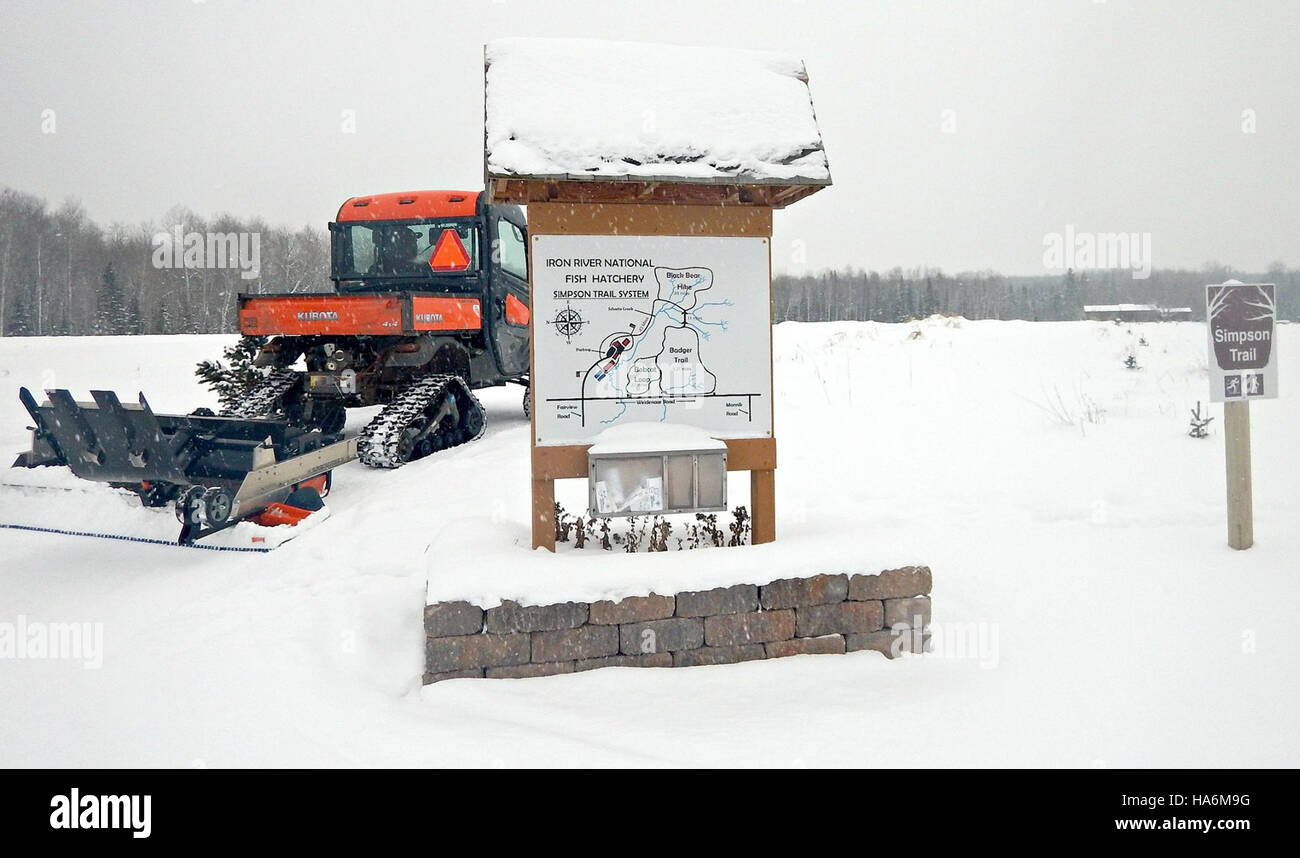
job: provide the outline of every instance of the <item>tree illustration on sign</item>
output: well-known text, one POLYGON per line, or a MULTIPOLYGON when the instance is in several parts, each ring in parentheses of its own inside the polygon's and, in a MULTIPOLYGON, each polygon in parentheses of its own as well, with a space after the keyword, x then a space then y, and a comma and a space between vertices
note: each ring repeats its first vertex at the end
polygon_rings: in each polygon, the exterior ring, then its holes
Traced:
POLYGON ((1256 315, 1246 317, 1245 321, 1260 321, 1274 318, 1276 314, 1276 306, 1275 297, 1270 295, 1264 286, 1256 284, 1255 288, 1259 301, 1243 300, 1244 305, 1263 311, 1256 315))
POLYGON ((1227 286, 1220 286, 1217 291, 1211 296, 1209 307, 1209 316, 1211 320, 1218 318, 1226 308, 1228 304, 1231 291, 1227 286))

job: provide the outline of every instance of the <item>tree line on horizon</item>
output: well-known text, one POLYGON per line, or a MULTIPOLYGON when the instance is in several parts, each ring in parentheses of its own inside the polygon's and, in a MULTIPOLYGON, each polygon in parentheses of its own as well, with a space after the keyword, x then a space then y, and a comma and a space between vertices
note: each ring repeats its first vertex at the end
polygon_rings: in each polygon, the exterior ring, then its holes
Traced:
MULTIPOLYGON (((76 201, 68 201, 54 209, 36 195, 0 188, 0 336, 235 333, 237 294, 329 292, 329 235, 325 229, 309 225, 297 230, 268 226, 264 221, 223 215, 208 219, 178 206, 156 223, 98 225, 76 201), (179 254, 159 256, 156 236, 179 230, 184 234, 258 235, 259 265, 255 278, 243 278, 240 267, 184 267, 179 254)), ((954 274, 922 268, 881 272, 851 268, 773 277, 773 321, 868 321, 897 322, 936 314, 959 315, 972 319, 1074 320, 1082 318, 1084 304, 1149 303, 1167 307, 1191 307, 1193 319, 1204 319, 1203 285, 1232 278, 1276 282, 1279 288, 1279 318, 1300 320, 1300 270, 1276 263, 1263 273, 1243 273, 1213 262, 1198 270, 1153 270, 1149 279, 1133 280, 1129 271, 1077 271, 1013 277, 990 271, 954 274)))
POLYGON ((180 206, 172 209, 158 223, 100 225, 91 220, 79 203, 69 200, 53 210, 41 198, 9 188, 0 189, 0 336, 210 333, 235 332, 237 293, 325 291, 329 285, 329 242, 326 230, 310 227, 294 230, 269 226, 264 221, 223 215, 208 219, 180 206), (259 268, 256 278, 244 279, 238 267, 184 267, 179 253, 163 259, 171 267, 157 267, 157 234, 173 234, 178 226, 183 234, 258 235, 259 268))
POLYGON ((1199 270, 1154 269, 1148 279, 1134 280, 1129 270, 1093 270, 1014 277, 990 271, 950 275, 936 269, 894 269, 884 273, 854 269, 833 270, 800 276, 778 275, 773 277, 773 321, 858 321, 901 322, 936 314, 961 316, 970 320, 989 319, 1041 321, 1066 321, 1083 319, 1085 305, 1148 304, 1164 308, 1190 308, 1192 320, 1205 321, 1204 286, 1234 278, 1247 282, 1271 282, 1278 285, 1278 318, 1300 322, 1300 270, 1276 262, 1264 273, 1245 273, 1217 263, 1208 263, 1199 270))

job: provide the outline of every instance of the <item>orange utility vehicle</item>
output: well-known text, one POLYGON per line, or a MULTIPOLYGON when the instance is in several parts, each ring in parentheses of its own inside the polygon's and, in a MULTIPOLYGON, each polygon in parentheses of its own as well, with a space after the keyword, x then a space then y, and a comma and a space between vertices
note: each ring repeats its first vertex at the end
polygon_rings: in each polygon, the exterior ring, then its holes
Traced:
POLYGON ((256 362, 271 372, 228 417, 283 417, 291 423, 331 434, 342 430, 347 407, 384 404, 383 410, 361 431, 357 455, 367 466, 391 468, 478 437, 484 430, 485 414, 473 390, 510 383, 524 385, 524 410, 528 413, 529 317, 527 225, 520 207, 488 205, 484 193, 464 191, 420 191, 351 198, 341 206, 331 231, 333 294, 240 295, 238 324, 242 333, 270 338, 256 362))
POLYGON ((188 543, 252 517, 266 524, 293 523, 320 506, 320 496, 328 491, 332 469, 356 458, 373 467, 392 468, 480 436, 486 416, 473 390, 512 382, 524 386, 524 411, 528 413, 529 309, 526 223, 519 207, 488 205, 480 192, 420 191, 349 199, 331 227, 333 293, 239 296, 240 332, 269 338, 256 361, 267 373, 236 406, 219 415, 202 408, 188 415, 155 414, 141 394, 138 403, 124 403, 111 391, 91 391, 94 402, 77 402, 66 389, 47 390, 43 404, 24 387, 19 397, 34 421, 32 449, 18 456, 14 467, 67 466, 78 477, 130 489, 149 507, 173 503, 182 527, 179 542, 188 543), (342 438, 347 406, 384 405, 356 438, 342 438))

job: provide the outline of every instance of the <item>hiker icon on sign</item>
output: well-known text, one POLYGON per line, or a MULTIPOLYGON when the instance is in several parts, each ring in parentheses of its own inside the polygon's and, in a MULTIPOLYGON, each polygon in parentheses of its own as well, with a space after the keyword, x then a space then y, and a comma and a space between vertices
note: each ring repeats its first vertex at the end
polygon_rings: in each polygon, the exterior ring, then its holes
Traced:
POLYGON ((1264 393, 1264 377, 1262 373, 1245 374, 1245 396, 1262 396, 1264 393))
POLYGON ((1224 377, 1224 383, 1225 387, 1224 394, 1225 398, 1234 398, 1242 396, 1242 377, 1238 375, 1232 375, 1224 377))

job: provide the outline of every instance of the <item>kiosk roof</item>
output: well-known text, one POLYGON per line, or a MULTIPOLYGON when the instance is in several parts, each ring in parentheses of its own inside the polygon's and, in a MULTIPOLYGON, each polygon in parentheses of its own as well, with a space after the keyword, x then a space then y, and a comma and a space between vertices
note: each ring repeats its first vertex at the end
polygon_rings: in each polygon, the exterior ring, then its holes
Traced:
POLYGON ((491 41, 486 48, 486 169, 489 179, 662 182, 704 184, 814 186, 830 185, 830 175, 802 60, 781 54, 742 50, 573 39, 510 39, 491 41))

